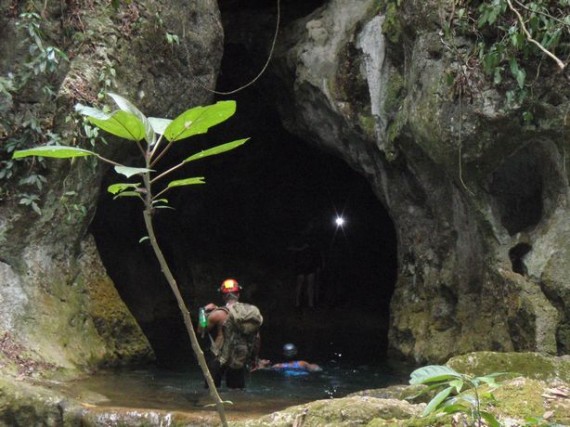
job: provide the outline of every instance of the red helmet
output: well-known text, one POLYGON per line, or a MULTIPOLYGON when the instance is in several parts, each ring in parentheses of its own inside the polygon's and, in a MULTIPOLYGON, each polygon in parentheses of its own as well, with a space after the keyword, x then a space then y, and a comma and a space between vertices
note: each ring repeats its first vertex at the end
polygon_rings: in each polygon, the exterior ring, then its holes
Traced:
POLYGON ((235 293, 239 292, 242 288, 241 287, 235 279, 230 278, 223 281, 220 288, 220 292, 223 294, 231 293, 235 293))

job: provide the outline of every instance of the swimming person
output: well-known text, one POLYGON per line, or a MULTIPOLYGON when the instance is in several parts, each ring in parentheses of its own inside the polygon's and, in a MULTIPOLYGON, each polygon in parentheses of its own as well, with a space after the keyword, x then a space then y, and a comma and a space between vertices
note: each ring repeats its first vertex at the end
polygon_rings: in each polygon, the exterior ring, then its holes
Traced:
MULTIPOLYGON (((322 369, 319 365, 302 360, 289 361, 275 364, 271 364, 271 361, 267 359, 259 359, 257 365, 253 370, 257 370, 261 369, 277 371, 282 373, 286 376, 300 376, 315 372, 321 372, 322 369)), ((283 354, 287 359, 291 359, 297 355, 297 347, 292 343, 288 343, 283 346, 283 354)))
MULTIPOLYGON (((272 365, 270 360, 265 359, 261 359, 257 361, 257 366, 252 370, 263 369, 281 372, 288 377, 293 377, 305 375, 308 375, 312 372, 320 372, 324 369, 315 363, 310 363, 305 360, 291 360, 287 362, 277 363, 272 365)), ((283 354, 287 359, 291 359, 297 355, 297 346, 292 343, 288 343, 283 346, 283 354)))
POLYGON ((293 376, 308 375, 309 373, 320 372, 323 370, 318 364, 310 363, 306 361, 302 360, 291 361, 287 362, 272 364, 270 360, 265 359, 261 359, 258 363, 256 370, 262 369, 277 371, 282 373, 287 376, 293 376))

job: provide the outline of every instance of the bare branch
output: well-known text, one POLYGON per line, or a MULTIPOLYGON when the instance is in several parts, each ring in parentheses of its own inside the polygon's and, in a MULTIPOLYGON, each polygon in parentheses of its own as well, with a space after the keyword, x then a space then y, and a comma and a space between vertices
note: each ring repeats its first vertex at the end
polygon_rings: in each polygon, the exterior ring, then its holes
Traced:
POLYGON ((566 65, 559 58, 542 46, 539 42, 532 38, 524 23, 524 21, 520 13, 514 7, 511 0, 506 0, 510 8, 516 15, 523 31, 527 37, 528 41, 534 44, 547 55, 553 59, 557 64, 561 71, 565 69, 566 65))

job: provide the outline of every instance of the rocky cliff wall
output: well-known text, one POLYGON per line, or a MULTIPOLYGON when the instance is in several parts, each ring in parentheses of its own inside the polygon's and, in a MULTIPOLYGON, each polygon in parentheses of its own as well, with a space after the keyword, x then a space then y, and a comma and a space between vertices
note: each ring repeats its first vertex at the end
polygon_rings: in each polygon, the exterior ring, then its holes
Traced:
MULTIPOLYGON (((563 256, 568 250, 568 166, 570 94, 567 77, 552 68, 535 85, 537 95, 530 105, 508 105, 505 92, 497 89, 477 66, 460 75, 471 89, 460 94, 445 80, 450 72, 467 69, 456 51, 451 50, 442 37, 442 21, 453 8, 444 3, 402 1, 396 4, 361 1, 332 0, 310 15, 287 26, 273 67, 280 80, 278 101, 286 126, 298 135, 338 154, 369 180, 394 221, 398 235, 399 277, 391 305, 390 345, 394 352, 419 362, 444 360, 451 355, 479 349, 540 351, 547 353, 568 352, 568 276, 570 264, 563 256), (525 108, 534 111, 533 121, 527 123, 520 118, 525 108)), ((461 39, 458 43, 463 53, 473 40, 461 39)))
MULTIPOLYGON (((121 2, 116 10, 108 1, 82 2, 1 2, 0 73, 3 77, 2 110, 5 114, 0 127, 0 137, 3 141, 2 166, 12 173, 3 175, 0 210, 0 284, 0 332, 27 350, 28 357, 66 368, 124 364, 148 361, 154 357, 148 341, 117 293, 102 264, 93 240, 87 231, 95 211, 104 169, 93 162, 48 160, 13 165, 9 160, 12 150, 44 143, 60 143, 90 147, 81 124, 72 115, 74 103, 97 104, 105 90, 114 90, 134 100, 150 115, 171 117, 192 106, 209 103, 221 59, 223 35, 218 8, 214 1, 174 2, 151 1, 121 2), (43 177, 41 186, 34 189, 20 181, 30 174, 43 177), (25 197, 34 201, 34 209, 21 203, 25 197), (31 116, 37 119, 36 127, 29 123, 31 116), (169 43, 168 35, 177 35, 169 43)), ((112 140, 105 143, 97 139, 91 141, 103 155, 127 156, 132 148, 112 140)))
MULTIPOLYGON (((449 18, 452 2, 330 0, 302 19, 289 19, 280 34, 269 73, 264 77, 265 93, 280 109, 283 125, 304 140, 345 160, 368 180, 395 224, 398 240, 398 278, 390 313, 390 345, 393 353, 419 362, 444 360, 451 355, 476 350, 529 350, 547 353, 567 353, 570 343, 568 185, 568 115, 570 108, 568 83, 564 73, 544 73, 534 87, 536 96, 530 106, 511 105, 478 67, 467 67, 441 37, 442 19, 449 18), (533 109, 532 121, 521 118, 524 108, 533 109), (462 78, 449 85, 448 75, 462 78)), ((42 216, 19 204, 21 191, 16 183, 23 174, 2 182, 0 275, 3 281, 1 327, 53 364, 68 365, 112 363, 128 353, 127 361, 150 357, 147 343, 113 293, 87 231, 95 209, 103 170, 91 163, 55 161, 41 167, 48 179, 37 202, 42 216), (102 297, 117 305, 111 321, 105 304, 92 304, 102 297), (118 344, 126 335, 137 344, 122 348, 118 344), (122 336, 113 325, 130 324, 122 336)), ((53 131, 71 145, 87 139, 75 139, 76 124, 65 121, 74 102, 97 103, 100 90, 112 89, 132 99, 149 115, 170 117, 189 106, 209 102, 222 55, 222 32, 217 5, 212 1, 172 2, 148 1, 126 3, 116 12, 105 2, 53 4, 39 2, 27 4, 42 15, 48 43, 61 47, 69 58, 55 72, 4 103, 2 112, 39 112, 45 130, 53 131), (55 97, 40 91, 46 79, 55 90, 55 97)), ((3 0, 0 66, 3 75, 24 62, 29 45, 14 42, 25 39, 25 28, 15 26, 24 6, 3 0)), ((259 37, 241 39, 239 30, 231 33, 233 43, 241 43, 253 52, 268 52, 272 19, 245 19, 250 27, 263 23, 259 37)), ((103 155, 130 156, 130 147, 112 142, 97 147, 103 155)), ((19 129, 2 126, 1 138, 19 136, 19 129)), ((467 52, 473 40, 461 39, 456 46, 467 52)), ((238 7, 234 13, 251 13, 245 7, 238 7)))

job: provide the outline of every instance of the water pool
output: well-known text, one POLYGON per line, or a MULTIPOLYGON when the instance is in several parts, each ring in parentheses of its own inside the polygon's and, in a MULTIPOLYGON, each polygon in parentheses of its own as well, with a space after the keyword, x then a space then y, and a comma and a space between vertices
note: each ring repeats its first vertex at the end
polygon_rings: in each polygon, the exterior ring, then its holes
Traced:
MULTIPOLYGON (((343 397, 353 392, 368 389, 379 388, 408 381, 406 374, 383 367, 353 366, 323 365, 323 372, 302 376, 289 377, 275 371, 257 371, 248 375, 246 391, 229 390, 223 386, 218 390, 222 399, 232 401, 234 405, 229 405, 226 410, 229 416, 234 415, 238 418, 262 416, 292 406, 316 400, 343 397)), ((81 380, 68 384, 73 394, 83 401, 99 407, 142 408, 189 412, 206 411, 210 412, 215 410, 212 406, 208 406, 212 401, 204 384, 200 370, 196 368, 182 371, 161 370, 156 368, 124 371, 103 372, 81 380)))

